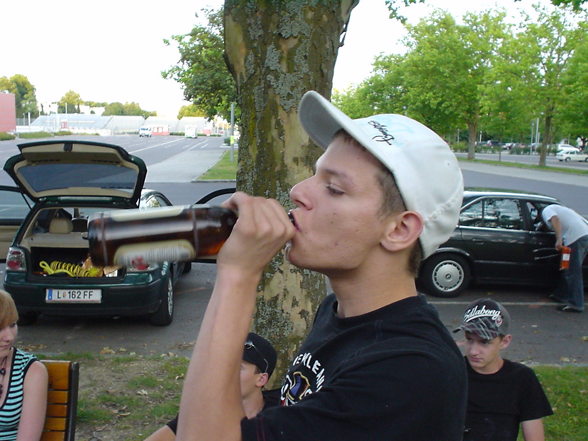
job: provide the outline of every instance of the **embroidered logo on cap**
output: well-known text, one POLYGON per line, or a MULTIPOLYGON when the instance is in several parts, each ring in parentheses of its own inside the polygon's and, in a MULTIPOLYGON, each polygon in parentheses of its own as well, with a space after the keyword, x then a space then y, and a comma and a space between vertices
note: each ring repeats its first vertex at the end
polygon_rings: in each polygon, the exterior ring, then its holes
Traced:
POLYGON ((501 326, 503 322, 502 314, 500 310, 490 309, 486 309, 486 305, 482 305, 482 309, 478 309, 478 305, 469 310, 464 314, 464 322, 469 322, 476 319, 483 318, 487 317, 492 319, 495 323, 497 327, 501 326))
POLYGON ((390 145, 392 145, 391 141, 395 139, 393 135, 389 133, 388 134, 387 128, 386 126, 376 121, 369 121, 369 125, 373 127, 381 133, 381 135, 377 135, 371 138, 373 139, 373 140, 381 142, 385 142, 390 145))

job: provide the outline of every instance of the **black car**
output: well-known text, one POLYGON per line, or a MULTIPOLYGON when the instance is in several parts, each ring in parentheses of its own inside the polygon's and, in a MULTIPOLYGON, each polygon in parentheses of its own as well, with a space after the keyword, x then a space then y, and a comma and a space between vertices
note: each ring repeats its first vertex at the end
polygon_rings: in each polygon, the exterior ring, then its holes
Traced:
MULTIPOLYGON (((472 283, 481 284, 500 284, 540 286, 550 290, 558 281, 560 256, 554 247, 555 241, 555 234, 547 229, 541 218, 541 210, 551 204, 561 204, 558 200, 548 196, 504 191, 483 191, 465 190, 458 225, 447 242, 441 245, 437 251, 422 263, 418 280, 418 286, 421 291, 435 296, 448 298, 457 296, 472 283)), ((584 265, 584 276, 588 275, 588 268, 585 260, 584 265)))

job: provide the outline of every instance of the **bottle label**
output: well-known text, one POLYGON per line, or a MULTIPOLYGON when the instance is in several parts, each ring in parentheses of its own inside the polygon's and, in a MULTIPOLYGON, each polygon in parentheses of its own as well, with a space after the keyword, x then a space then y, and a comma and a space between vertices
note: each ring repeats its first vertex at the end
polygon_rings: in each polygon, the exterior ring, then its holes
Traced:
POLYGON ((186 209, 186 206, 170 206, 168 207, 161 207, 146 209, 139 209, 121 210, 113 211, 107 214, 115 221, 122 222, 149 219, 171 217, 180 215, 181 212, 186 209))
POLYGON ((179 261, 189 261, 195 258, 197 253, 192 244, 185 240, 171 240, 167 241, 153 242, 148 243, 123 245, 119 247, 114 256, 114 264, 124 266, 135 266, 143 264, 179 261))

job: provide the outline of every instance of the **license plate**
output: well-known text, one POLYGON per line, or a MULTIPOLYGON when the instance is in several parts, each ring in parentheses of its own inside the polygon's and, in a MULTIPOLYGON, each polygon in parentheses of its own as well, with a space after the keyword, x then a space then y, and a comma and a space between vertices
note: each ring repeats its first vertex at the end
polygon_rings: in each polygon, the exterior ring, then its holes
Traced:
POLYGON ((46 303, 101 303, 101 289, 46 289, 46 303))

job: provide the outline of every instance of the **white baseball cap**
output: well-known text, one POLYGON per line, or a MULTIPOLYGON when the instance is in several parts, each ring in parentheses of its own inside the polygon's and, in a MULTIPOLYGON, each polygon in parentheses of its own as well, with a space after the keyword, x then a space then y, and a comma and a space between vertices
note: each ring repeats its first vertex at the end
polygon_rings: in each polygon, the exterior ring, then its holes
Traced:
POLYGON ((382 114, 353 120, 315 91, 307 91, 302 98, 299 107, 299 118, 303 127, 313 141, 325 150, 338 131, 343 129, 385 165, 392 173, 407 209, 418 213, 424 218, 424 228, 419 238, 424 258, 432 254, 438 246, 447 240, 457 225, 463 194, 463 177, 456 158, 446 142, 430 129, 418 122, 403 115, 391 114, 382 114))

